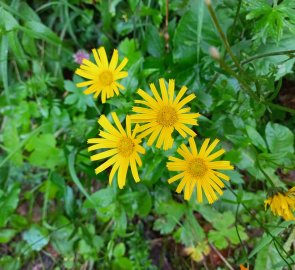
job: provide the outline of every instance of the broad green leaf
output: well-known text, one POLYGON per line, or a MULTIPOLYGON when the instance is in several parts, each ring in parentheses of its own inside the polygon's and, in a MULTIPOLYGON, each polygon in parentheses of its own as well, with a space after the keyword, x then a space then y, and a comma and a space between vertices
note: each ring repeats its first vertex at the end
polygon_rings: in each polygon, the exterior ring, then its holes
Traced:
POLYGON ((285 126, 275 123, 273 123, 269 122, 266 127, 265 131, 266 139, 269 148, 271 152, 276 154, 281 153, 285 155, 289 153, 294 153, 294 136, 292 132, 285 126))
POLYGON ((25 2, 21 1, 22 2, 18 3, 18 8, 19 14, 24 21, 34 21, 41 22, 40 18, 36 12, 25 2))
POLYGON ((31 228, 23 233, 23 238, 29 245, 32 250, 39 251, 49 243, 49 236, 48 231, 43 227, 38 226, 40 225, 33 225, 31 228))
POLYGON ((63 165, 65 163, 65 159, 64 154, 62 150, 57 148, 56 145, 56 140, 53 134, 47 133, 48 134, 43 134, 34 137, 27 143, 26 148, 28 151, 32 151, 29 157, 29 160, 31 163, 33 165, 45 168, 49 168, 53 169, 54 167, 63 165))
POLYGON ((115 196, 114 192, 111 187, 108 186, 107 188, 101 189, 94 193, 90 195, 90 199, 87 199, 84 203, 84 207, 89 208, 105 207, 110 205, 110 204, 114 202, 115 196))
POLYGON ((65 217, 61 215, 59 215, 55 223, 54 224, 55 228, 56 228, 51 235, 51 243, 54 249, 59 253, 65 256, 68 256, 74 253, 74 245, 77 240, 78 236, 74 233, 75 228, 72 222, 70 221, 65 217))

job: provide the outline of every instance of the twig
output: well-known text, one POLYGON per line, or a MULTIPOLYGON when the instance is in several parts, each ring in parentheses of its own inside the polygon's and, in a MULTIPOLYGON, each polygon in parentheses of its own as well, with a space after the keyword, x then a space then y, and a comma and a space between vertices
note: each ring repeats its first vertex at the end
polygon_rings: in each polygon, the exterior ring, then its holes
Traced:
POLYGON ((229 263, 226 259, 214 246, 215 245, 213 245, 209 243, 210 246, 216 253, 221 259, 230 270, 234 270, 234 269, 229 263))

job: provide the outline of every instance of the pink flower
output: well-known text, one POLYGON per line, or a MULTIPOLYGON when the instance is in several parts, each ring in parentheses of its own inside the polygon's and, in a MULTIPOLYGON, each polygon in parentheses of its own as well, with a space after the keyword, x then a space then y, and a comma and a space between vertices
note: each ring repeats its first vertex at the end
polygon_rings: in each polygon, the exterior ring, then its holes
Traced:
POLYGON ((78 50, 73 56, 74 60, 75 63, 76 61, 76 63, 81 65, 82 63, 82 61, 85 57, 85 59, 89 59, 89 55, 86 51, 81 49, 82 50, 78 50))

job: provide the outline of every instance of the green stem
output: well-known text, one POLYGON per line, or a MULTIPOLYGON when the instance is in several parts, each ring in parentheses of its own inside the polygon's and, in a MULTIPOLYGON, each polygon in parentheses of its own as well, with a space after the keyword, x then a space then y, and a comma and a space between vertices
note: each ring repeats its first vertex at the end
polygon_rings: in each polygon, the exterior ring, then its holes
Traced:
POLYGON ((286 54, 292 56, 290 57, 295 57, 295 55, 292 54, 295 53, 295 50, 283 50, 285 51, 280 51, 267 53, 263 54, 255 55, 241 62, 241 65, 249 64, 248 63, 253 61, 254 60, 262 58, 271 56, 284 55, 286 54))
POLYGON ((220 65, 224 70, 237 79, 237 80, 240 84, 242 89, 252 98, 257 101, 259 101, 259 98, 252 90, 248 85, 247 83, 242 80, 241 76, 240 76, 228 65, 221 59, 219 61, 220 65))
POLYGON ((266 105, 267 105, 272 108, 283 111, 288 112, 292 114, 295 114, 295 110, 288 107, 282 106, 280 105, 267 102, 262 102, 266 105))
POLYGON ((271 187, 273 187, 274 189, 275 185, 271 179, 263 169, 258 158, 257 159, 257 164, 259 169, 263 174, 268 182, 270 183, 271 187))
POLYGON ((226 36, 223 31, 218 21, 217 17, 213 8, 211 4, 207 6, 212 19, 219 33, 227 51, 237 68, 242 72, 243 72, 243 70, 237 59, 233 53, 230 46, 226 36))
POLYGON ((233 24, 232 29, 235 29, 238 17, 240 12, 242 0, 239 0, 239 1, 235 17, 233 24))

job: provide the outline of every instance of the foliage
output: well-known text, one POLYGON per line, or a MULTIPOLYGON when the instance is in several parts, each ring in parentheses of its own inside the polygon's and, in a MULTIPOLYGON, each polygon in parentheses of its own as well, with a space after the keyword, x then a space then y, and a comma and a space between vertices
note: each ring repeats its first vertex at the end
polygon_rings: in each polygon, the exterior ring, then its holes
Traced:
POLYGON ((199 0, 141 1, 136 0, 96 1, 85 0, 37 1, 0 1, 0 89, 1 128, 0 185, 0 269, 148 269, 228 269, 223 259, 235 269, 241 264, 250 265, 250 269, 290 269, 294 261, 294 221, 283 221, 264 209, 264 199, 274 186, 286 189, 294 185, 295 160, 294 155, 294 89, 290 85, 294 84, 295 5, 293 0, 273 1, 260 0, 234 1, 228 0, 212 1, 212 9, 221 27, 219 31, 205 2, 199 0), (187 203, 166 182, 172 176, 165 167, 168 157, 173 155, 184 139, 177 137, 173 148, 166 152, 149 147, 142 159, 144 165, 140 171, 141 183, 135 184, 129 174, 124 190, 120 190, 115 183, 108 185, 108 171, 95 175, 95 166, 90 160, 86 142, 97 135, 99 127, 97 123, 98 116, 115 111, 121 120, 130 112, 137 95, 137 88, 148 89, 148 85, 162 77, 166 80, 175 78, 177 89, 184 85, 198 97, 190 104, 192 112, 200 112, 199 125, 195 130, 200 138, 219 138, 223 147, 227 150, 225 158, 235 166, 235 171, 228 173, 232 180, 226 184, 224 195, 213 205, 196 203, 195 196, 187 203), (79 65, 73 61, 73 54, 80 49, 90 51, 104 45, 109 56, 116 47, 122 55, 129 59, 126 69, 129 74, 122 82, 126 89, 105 104, 86 95, 75 85, 82 80, 73 73, 79 65), (208 51, 213 45, 219 50, 219 59, 213 59, 208 51), (227 36, 227 43, 220 37, 220 30, 227 36), (190 257, 184 251, 191 247, 190 257))

